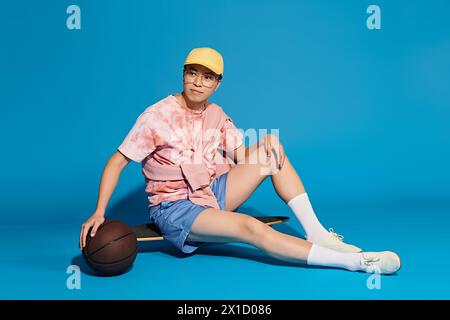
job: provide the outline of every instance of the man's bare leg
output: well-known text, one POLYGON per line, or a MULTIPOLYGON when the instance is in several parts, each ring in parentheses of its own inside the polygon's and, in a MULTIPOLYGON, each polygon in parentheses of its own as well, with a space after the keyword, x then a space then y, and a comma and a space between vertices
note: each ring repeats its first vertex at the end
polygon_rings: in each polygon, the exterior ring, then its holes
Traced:
POLYGON ((193 224, 188 239, 189 241, 212 242, 240 242, 252 245, 260 249, 270 256, 284 261, 302 264, 317 265, 342 268, 353 271, 359 270, 371 272, 375 269, 381 273, 392 273, 400 268, 400 260, 394 252, 368 253, 366 258, 362 253, 346 253, 333 250, 313 244, 305 240, 279 232, 271 227, 248 215, 211 208, 207 208, 198 215, 193 224))

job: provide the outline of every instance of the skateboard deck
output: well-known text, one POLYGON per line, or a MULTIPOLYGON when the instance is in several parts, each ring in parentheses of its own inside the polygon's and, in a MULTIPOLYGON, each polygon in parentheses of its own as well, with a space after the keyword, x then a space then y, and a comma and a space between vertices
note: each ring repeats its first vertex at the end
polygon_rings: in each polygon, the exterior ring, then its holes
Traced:
MULTIPOLYGON (((149 224, 144 224, 130 227, 136 236, 137 241, 156 241, 164 239, 158 227, 153 223, 147 223, 149 224)), ((285 216, 263 216, 259 217, 253 217, 268 225, 273 225, 277 224, 282 223, 289 220, 289 217, 285 216)))

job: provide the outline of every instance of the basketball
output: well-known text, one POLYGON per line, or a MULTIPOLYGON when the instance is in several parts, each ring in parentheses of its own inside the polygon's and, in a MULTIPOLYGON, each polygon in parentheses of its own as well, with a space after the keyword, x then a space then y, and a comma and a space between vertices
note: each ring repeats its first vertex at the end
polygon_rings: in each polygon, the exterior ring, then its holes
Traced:
POLYGON ((94 237, 90 237, 90 231, 87 233, 86 244, 82 251, 86 263, 95 271, 100 274, 109 276, 122 274, 132 266, 137 254, 137 240, 135 235, 128 225, 119 221, 111 220, 106 220, 98 229, 94 237))

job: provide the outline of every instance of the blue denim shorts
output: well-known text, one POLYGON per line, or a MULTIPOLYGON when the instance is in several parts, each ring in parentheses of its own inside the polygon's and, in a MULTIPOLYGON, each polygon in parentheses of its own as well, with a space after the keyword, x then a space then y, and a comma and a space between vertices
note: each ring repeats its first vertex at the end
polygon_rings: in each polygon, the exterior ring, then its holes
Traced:
MULTIPOLYGON (((167 240, 184 253, 192 253, 205 242, 200 242, 186 241, 192 226, 195 219, 201 212, 210 207, 194 204, 188 199, 182 199, 173 201, 163 201, 158 204, 153 206, 149 206, 149 211, 150 221, 158 226, 165 240, 167 240)), ((224 210, 226 197, 226 183, 228 172, 214 179, 210 187, 216 198, 221 210, 224 210)))

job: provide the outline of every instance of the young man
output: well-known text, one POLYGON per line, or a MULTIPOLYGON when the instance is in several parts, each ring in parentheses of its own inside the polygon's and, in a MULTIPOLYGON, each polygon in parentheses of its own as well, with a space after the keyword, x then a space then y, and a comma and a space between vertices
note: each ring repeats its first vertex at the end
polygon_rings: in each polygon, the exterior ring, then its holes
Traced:
POLYGON ((196 48, 191 51, 185 61, 183 73, 183 90, 181 94, 170 95, 149 107, 141 114, 121 145, 108 162, 103 172, 96 211, 83 225, 80 234, 80 247, 84 247, 89 229, 93 237, 104 220, 105 209, 123 168, 131 161, 142 162, 142 171, 145 177, 151 221, 158 225, 165 238, 183 252, 192 253, 204 242, 241 242, 253 245, 275 258, 287 261, 342 268, 353 271, 387 274, 395 272, 401 267, 399 255, 389 251, 379 252, 364 252, 356 246, 344 243, 341 236, 324 228, 315 214, 301 180, 286 155, 283 147, 276 136, 268 135, 247 149, 243 143, 243 136, 221 107, 207 100, 218 89, 222 81, 223 69, 223 58, 216 50, 209 48, 196 48), (305 230, 307 240, 281 233, 248 215, 234 212, 269 175, 279 196, 290 208, 305 230))

